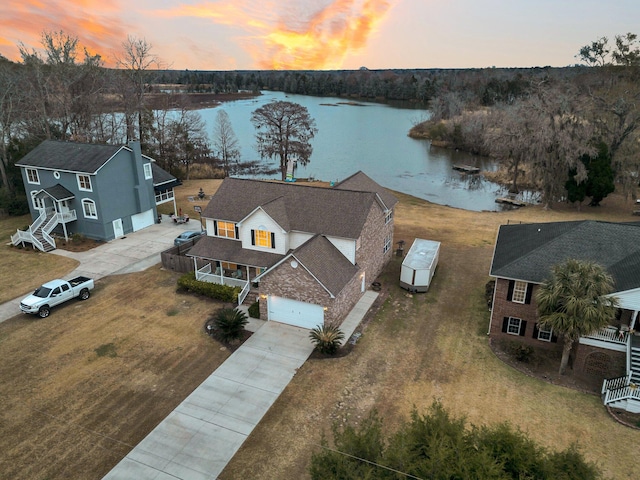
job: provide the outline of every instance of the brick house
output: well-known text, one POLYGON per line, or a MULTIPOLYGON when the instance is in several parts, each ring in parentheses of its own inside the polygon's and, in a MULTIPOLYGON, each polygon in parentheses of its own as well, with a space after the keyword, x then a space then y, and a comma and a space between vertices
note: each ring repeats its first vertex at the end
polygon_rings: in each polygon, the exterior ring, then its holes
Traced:
POLYGON ((550 276, 551 267, 570 258, 593 261, 603 266, 613 276, 615 284, 614 296, 618 298, 620 307, 616 317, 609 326, 587 337, 582 337, 574 350, 571 361, 574 373, 603 381, 603 398, 606 403, 631 411, 640 411, 640 390, 634 387, 640 383, 640 337, 635 332, 640 326, 638 315, 640 308, 640 222, 626 223, 587 221, 502 225, 498 232, 490 273, 495 279, 489 334, 493 340, 514 341, 533 346, 539 350, 562 352, 562 342, 553 331, 542 328, 537 321, 536 289, 550 276))
POLYGON ((252 288, 259 299, 261 318, 309 328, 342 320, 380 273, 392 254, 393 230, 393 214, 397 199, 361 171, 330 188, 232 178, 226 178, 203 212, 207 234, 197 242, 187 255, 194 258, 197 279, 242 287, 239 302, 243 301, 252 288))
POLYGON ((67 237, 74 232, 93 239, 108 241, 154 224, 157 217, 157 205, 174 201, 173 187, 181 182, 158 166, 153 159, 142 154, 139 142, 131 142, 127 145, 107 145, 45 140, 15 164, 20 168, 33 222, 26 231, 19 231, 11 237, 14 245, 29 243, 40 250, 49 251, 56 247, 54 233, 67 237))

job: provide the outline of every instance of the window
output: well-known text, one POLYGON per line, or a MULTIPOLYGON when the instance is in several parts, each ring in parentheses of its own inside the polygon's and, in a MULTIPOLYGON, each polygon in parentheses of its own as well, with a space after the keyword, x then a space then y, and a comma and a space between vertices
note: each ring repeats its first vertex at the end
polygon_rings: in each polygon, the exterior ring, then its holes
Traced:
POLYGON ((238 268, 237 264, 226 262, 219 262, 221 263, 221 267, 226 270, 231 270, 235 271, 239 269, 238 268))
POLYGON ((234 222, 217 221, 217 235, 223 237, 231 238, 233 239, 237 238, 236 235, 236 227, 234 222))
POLYGON ((275 233, 267 231, 265 227, 261 226, 256 230, 251 229, 251 244, 256 246, 275 249, 275 233))
POLYGON ((26 172, 28 183, 33 184, 40 184, 38 172, 36 169, 26 168, 26 172))
POLYGON ((98 219, 96 206, 94 201, 89 199, 83 199, 82 202, 83 211, 85 219, 86 218, 91 218, 98 219))
POLYGON ((537 339, 542 341, 551 342, 552 340, 552 329, 548 329, 548 330, 538 324, 537 325, 538 330, 537 333, 537 339))
POLYGON ((35 209, 42 209, 46 208, 45 203, 43 198, 36 197, 37 193, 36 191, 32 191, 31 193, 33 205, 35 209))
POLYGON ((385 220, 385 224, 388 224, 393 218, 393 212, 394 211, 390 210, 386 213, 385 220))
POLYGON ((527 283, 520 281, 515 281, 511 300, 516 303, 525 303, 526 296, 527 290, 527 283))
POLYGON ((507 329, 507 333, 515 335, 521 335, 522 321, 521 319, 512 317, 509 317, 508 320, 507 329))
POLYGON ((255 244, 258 246, 270 248, 271 246, 271 237, 270 232, 263 230, 257 230, 255 233, 255 244))
POLYGON ((81 191, 92 191, 91 181, 90 176, 86 175, 77 175, 78 186, 81 191))
POLYGON ((152 179, 153 175, 152 174, 152 170, 151 163, 145 163, 143 166, 145 179, 150 180, 148 179, 152 179))
POLYGON ((385 253, 389 251, 391 247, 392 237, 392 236, 390 233, 385 239, 385 243, 383 249, 383 253, 385 253))

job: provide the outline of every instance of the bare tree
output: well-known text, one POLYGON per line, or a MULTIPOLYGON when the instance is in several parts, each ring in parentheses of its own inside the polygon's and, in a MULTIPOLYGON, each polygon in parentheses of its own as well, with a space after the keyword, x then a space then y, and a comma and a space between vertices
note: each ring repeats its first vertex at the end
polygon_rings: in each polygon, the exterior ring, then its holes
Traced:
POLYGON ((21 90, 18 73, 11 63, 3 59, 0 63, 0 171, 0 175, 2 182, 2 186, 10 192, 12 191, 12 185, 7 176, 7 168, 9 164, 9 157, 7 149, 15 130, 18 119, 18 112, 21 100, 20 95, 21 90))
POLYGON ((256 136, 258 151, 263 158, 279 158, 281 175, 283 182, 287 177, 288 170, 291 175, 295 162, 305 165, 309 163, 313 148, 310 143, 317 132, 315 121, 309 114, 307 108, 299 104, 285 101, 273 101, 255 110, 252 114, 251 121, 257 130, 256 136))
MULTIPOLYGON (((176 118, 163 118, 164 126, 162 134, 164 138, 164 161, 169 163, 170 169, 175 171, 175 166, 184 167, 185 178, 189 180, 191 166, 195 163, 206 163, 211 159, 211 153, 206 132, 206 126, 199 113, 195 111, 182 108, 176 118)), ((171 117, 176 112, 169 112, 171 117)), ((156 132, 160 131, 159 127, 156 132)))
POLYGON ((240 159, 240 153, 238 140, 233 129, 227 111, 221 110, 217 113, 213 131, 213 140, 214 154, 220 159, 224 172, 225 177, 230 174, 232 164, 236 164, 240 159))
MULTIPOLYGON (((124 72, 129 83, 129 86, 122 85, 121 92, 125 105, 129 105, 128 101, 133 99, 133 112, 127 112, 130 118, 131 113, 137 114, 138 132, 138 138, 142 144, 146 144, 147 140, 144 135, 145 129, 143 123, 144 96, 148 79, 149 71, 152 65, 158 65, 159 61, 158 57, 152 53, 152 45, 143 38, 139 39, 134 36, 129 35, 126 41, 122 43, 122 52, 116 56, 116 65, 124 72)), ((134 139, 135 135, 132 122, 128 123, 127 140, 134 139)))

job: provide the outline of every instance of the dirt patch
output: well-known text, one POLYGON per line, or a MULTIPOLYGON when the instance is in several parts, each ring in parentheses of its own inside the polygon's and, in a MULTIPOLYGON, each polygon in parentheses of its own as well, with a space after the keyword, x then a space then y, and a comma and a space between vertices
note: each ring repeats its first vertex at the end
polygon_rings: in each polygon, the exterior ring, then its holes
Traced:
POLYGON ((59 249, 71 252, 83 252, 88 251, 101 245, 105 245, 103 241, 89 239, 85 237, 78 237, 74 238, 70 238, 68 241, 63 238, 56 238, 56 247, 59 249))

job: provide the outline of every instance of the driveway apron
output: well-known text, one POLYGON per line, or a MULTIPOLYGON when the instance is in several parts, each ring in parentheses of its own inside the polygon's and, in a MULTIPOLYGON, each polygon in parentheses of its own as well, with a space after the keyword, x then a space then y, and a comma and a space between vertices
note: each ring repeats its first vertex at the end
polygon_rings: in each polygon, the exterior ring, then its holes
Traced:
POLYGON ((312 352, 314 347, 309 338, 309 330, 274 322, 266 322, 207 379, 105 476, 105 480, 128 479, 182 479, 186 480, 215 479, 237 451, 312 352))

